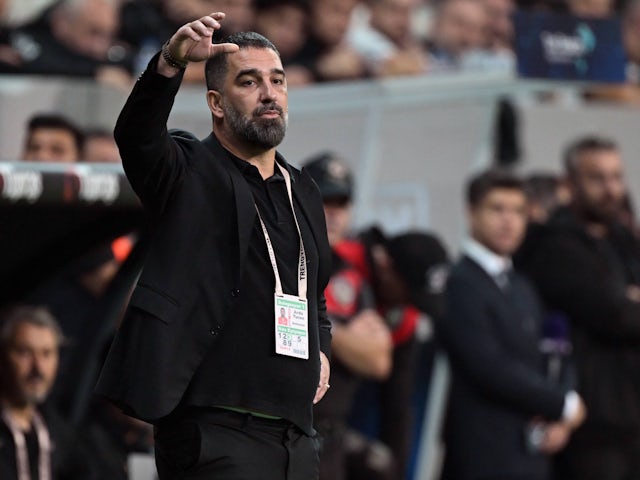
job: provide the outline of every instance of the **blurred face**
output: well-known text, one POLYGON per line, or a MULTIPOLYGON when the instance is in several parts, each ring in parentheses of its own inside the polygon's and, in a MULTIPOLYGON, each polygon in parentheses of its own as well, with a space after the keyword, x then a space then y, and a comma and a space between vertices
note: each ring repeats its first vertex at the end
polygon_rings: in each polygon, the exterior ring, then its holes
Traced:
POLYGON ((488 30, 487 39, 489 48, 512 48, 513 24, 511 16, 515 9, 515 5, 513 0, 484 0, 488 24, 488 30))
POLYGON ((346 198, 342 199, 327 199, 323 201, 325 216, 327 227, 327 231, 329 242, 332 247, 336 245, 341 241, 345 239, 350 229, 352 212, 352 203, 346 198))
POLYGON ((434 27, 434 39, 437 45, 456 57, 468 51, 486 46, 488 20, 484 6, 477 0, 447 0, 436 19, 434 27))
POLYGON ((574 204, 583 215, 589 220, 600 223, 608 223, 616 218, 622 209, 626 190, 624 183, 624 174, 622 160, 618 151, 612 150, 593 150, 582 153, 576 160, 576 175, 569 179, 572 196, 574 204))
POLYGON ((592 18, 605 18, 613 14, 614 10, 614 4, 613 0, 568 0, 569 11, 573 14, 578 16, 592 18))
POLYGON ((626 13, 623 19, 623 36, 626 54, 632 62, 640 63, 640 3, 638 2, 632 5, 626 13))
POLYGON ((261 149, 269 149, 278 145, 284 137, 286 131, 288 104, 287 84, 282 65, 277 53, 270 49, 245 48, 228 56, 228 71, 223 89, 224 93, 209 91, 208 96, 211 107, 215 102, 221 106, 222 112, 212 108, 214 116, 223 121, 226 135, 243 144, 257 147, 261 149))
POLYGON ((76 9, 58 11, 52 18, 53 20, 52 26, 57 37, 73 50, 98 60, 107 60, 109 50, 113 44, 119 25, 118 11, 114 3, 102 0, 87 0, 76 9))
POLYGON ((74 135, 66 129, 44 128, 39 128, 32 131, 27 140, 23 154, 22 160, 33 161, 70 163, 78 160, 79 154, 75 141, 74 135))
POLYGON ((501 256, 511 256, 519 246, 525 232, 527 221, 527 203, 525 193, 515 189, 495 188, 487 193, 480 203, 469 210, 469 221, 472 237, 491 251, 501 256))
POLYGON ((210 11, 220 11, 225 13, 226 15, 223 25, 224 32, 228 34, 251 30, 254 23, 255 17, 252 0, 218 0, 215 2, 216 8, 210 11))
POLYGON ((371 11, 371 25, 383 33, 393 41, 398 44, 405 42, 410 36, 411 18, 411 14, 416 6, 416 0, 379 0, 374 2, 371 11))
POLYGON ((54 331, 49 328, 26 322, 18 323, 12 338, 9 342, 5 361, 6 369, 6 377, 12 402, 17 406, 37 405, 45 400, 55 380, 58 366, 58 353, 59 345, 54 331))
POLYGON ((120 163, 121 161, 118 148, 115 142, 112 138, 104 137, 92 137, 85 140, 84 149, 83 160, 90 162, 113 163, 120 163))
POLYGON ((315 0, 312 4, 312 16, 311 23, 315 36, 329 46, 336 46, 344 39, 351 20, 351 15, 357 3, 357 0, 315 0))
POLYGON ((256 19, 256 30, 274 43, 283 58, 291 58, 302 46, 306 37, 306 29, 307 19, 306 14, 303 9, 290 5, 283 5, 277 7, 271 8, 260 14, 256 19))

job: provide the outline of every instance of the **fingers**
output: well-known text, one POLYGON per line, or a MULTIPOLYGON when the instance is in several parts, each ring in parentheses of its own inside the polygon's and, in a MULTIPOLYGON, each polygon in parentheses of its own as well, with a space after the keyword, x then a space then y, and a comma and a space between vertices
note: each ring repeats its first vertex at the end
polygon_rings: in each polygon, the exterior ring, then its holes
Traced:
POLYGON ((203 38, 209 38, 213 36, 214 31, 220 28, 221 24, 216 19, 211 16, 206 16, 185 25, 178 30, 178 34, 182 36, 190 39, 198 43, 203 38))
POLYGON ((212 39, 214 32, 222 27, 220 22, 224 19, 225 14, 221 12, 215 12, 188 23, 179 28, 170 41, 168 47, 169 51, 174 58, 181 62, 187 62, 204 61, 214 55, 221 53, 231 53, 236 51, 240 48, 236 45, 227 43, 223 44, 213 44, 212 39))
POLYGON ((330 373, 330 364, 328 359, 324 353, 320 351, 320 377, 319 382, 313 402, 315 404, 320 401, 330 387, 329 383, 330 373))
POLYGON ((239 46, 237 44, 229 43, 222 43, 220 44, 212 44, 211 48, 212 54, 227 53, 231 53, 235 52, 239 50, 239 46))

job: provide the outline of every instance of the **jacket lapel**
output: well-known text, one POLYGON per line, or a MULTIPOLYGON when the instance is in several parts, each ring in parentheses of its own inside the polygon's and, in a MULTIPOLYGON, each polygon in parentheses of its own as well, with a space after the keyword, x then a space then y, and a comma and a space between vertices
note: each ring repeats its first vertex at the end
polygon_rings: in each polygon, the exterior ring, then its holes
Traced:
POLYGON ((307 219, 317 247, 319 256, 319 278, 321 279, 328 274, 327 266, 331 263, 331 251, 327 240, 326 225, 320 195, 308 174, 303 170, 298 177, 298 181, 292 182, 292 189, 298 205, 307 219))
POLYGON ((228 153, 219 143, 213 133, 202 142, 214 155, 221 163, 230 176, 236 205, 236 217, 238 229, 239 261, 239 272, 244 272, 244 264, 255 219, 256 213, 253 197, 249 186, 242 174, 235 166, 230 158, 228 153))

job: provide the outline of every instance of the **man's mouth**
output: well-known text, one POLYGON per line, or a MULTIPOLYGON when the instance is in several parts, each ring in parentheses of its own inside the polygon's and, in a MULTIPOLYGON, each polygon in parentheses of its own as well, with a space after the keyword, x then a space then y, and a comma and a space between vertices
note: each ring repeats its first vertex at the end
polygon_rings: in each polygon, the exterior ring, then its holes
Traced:
POLYGON ((274 118, 282 116, 283 111, 281 107, 275 104, 270 104, 272 105, 267 105, 260 107, 255 111, 254 115, 266 118, 274 118))

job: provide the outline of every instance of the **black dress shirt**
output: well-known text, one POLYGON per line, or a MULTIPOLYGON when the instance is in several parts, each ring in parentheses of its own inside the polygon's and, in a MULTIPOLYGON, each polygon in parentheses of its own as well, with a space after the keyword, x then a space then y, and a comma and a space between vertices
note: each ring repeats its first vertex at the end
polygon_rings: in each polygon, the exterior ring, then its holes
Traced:
MULTIPOLYGON (((256 215, 239 292, 240 300, 231 311, 234 321, 228 321, 214 349, 210 352, 198 371, 186 398, 186 405, 202 405, 205 385, 224 385, 212 394, 206 395, 208 405, 241 408, 284 418, 305 429, 310 421, 310 409, 318 380, 312 362, 319 362, 319 347, 310 340, 308 361, 275 353, 274 297, 275 279, 260 221, 256 215)), ((257 207, 268 231, 274 250, 284 293, 295 295, 299 292, 297 283, 299 252, 299 237, 292 213, 284 179, 278 169, 270 178, 263 180, 257 168, 245 161, 232 157, 250 187, 257 207)), ((293 201, 304 242, 308 275, 317 275, 319 258, 313 236, 304 214, 293 201)))

